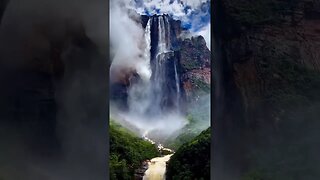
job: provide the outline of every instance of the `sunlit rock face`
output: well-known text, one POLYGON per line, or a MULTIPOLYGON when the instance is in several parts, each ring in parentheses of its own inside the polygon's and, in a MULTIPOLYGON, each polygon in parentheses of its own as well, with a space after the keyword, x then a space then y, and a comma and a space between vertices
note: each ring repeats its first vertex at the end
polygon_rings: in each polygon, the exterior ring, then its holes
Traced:
POLYGON ((185 94, 186 101, 190 103, 197 101, 201 95, 206 94, 210 94, 211 74, 211 53, 207 46, 205 40, 201 35, 197 37, 193 37, 190 39, 186 39, 181 42, 180 55, 179 60, 180 58, 181 72, 181 78, 182 84, 185 94))

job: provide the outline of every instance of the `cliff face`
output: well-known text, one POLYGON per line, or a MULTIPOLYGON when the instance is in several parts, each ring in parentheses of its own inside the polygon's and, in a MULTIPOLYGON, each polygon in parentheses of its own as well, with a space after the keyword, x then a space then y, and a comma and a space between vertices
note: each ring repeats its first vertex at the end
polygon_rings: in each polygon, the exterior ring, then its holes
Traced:
MULTIPOLYGON (((180 103, 182 106, 187 102, 194 102, 198 99, 200 95, 209 94, 210 88, 211 64, 210 55, 210 51, 207 47, 204 38, 200 36, 187 39, 181 38, 181 33, 186 30, 181 27, 181 22, 173 19, 167 15, 155 15, 151 17, 143 15, 139 16, 136 12, 131 12, 133 19, 141 24, 144 29, 150 20, 151 40, 151 44, 150 55, 151 53, 150 64, 152 73, 151 77, 151 81, 160 81, 164 94, 160 96, 162 97, 161 103, 164 108, 170 109, 176 104, 177 94, 177 82, 176 78, 178 78, 178 83, 181 93, 180 103), (158 52, 159 48, 159 41, 162 47, 164 42, 167 47, 169 52, 165 52, 160 57, 158 52), (160 67, 158 58, 162 58, 164 62, 160 67), (159 39, 159 35, 164 33, 165 40, 159 39), (162 74, 160 78, 159 73, 162 74)), ((129 88, 131 84, 130 79, 135 76, 139 76, 132 70, 127 70, 125 69, 119 73, 110 72, 111 80, 111 94, 110 94, 112 102, 118 102, 119 107, 125 110, 128 108, 127 101, 129 88), (118 79, 117 81, 113 81, 112 79, 118 79)), ((181 111, 185 111, 185 107, 181 107, 181 111)))
POLYGON ((197 100, 199 96, 205 94, 209 94, 210 90, 211 76, 211 51, 207 48, 205 40, 201 35, 197 37, 193 37, 190 39, 186 39, 181 42, 181 46, 179 55, 180 55, 181 74, 181 78, 183 89, 184 89, 187 102, 193 102, 197 100))
MULTIPOLYGON (((304 161, 302 157, 293 161, 293 156, 302 156, 297 151, 306 151, 305 156, 312 158, 315 150, 319 150, 319 143, 311 142, 319 136, 315 134, 315 127, 320 127, 317 121, 320 98, 319 94, 320 84, 319 52, 320 44, 320 10, 318 1, 301 0, 285 1, 272 0, 251 2, 239 0, 229 0, 222 2, 217 0, 214 8, 217 12, 214 16, 215 50, 219 51, 217 57, 218 65, 217 92, 216 103, 221 103, 223 107, 216 109, 215 121, 218 139, 216 143, 215 148, 226 164, 232 163, 235 176, 242 176, 250 171, 260 169, 262 174, 269 174, 274 180, 283 177, 291 178, 294 164, 307 163, 305 170, 313 172, 307 176, 312 179, 319 175, 319 169, 308 165, 320 163, 318 157, 304 161), (280 161, 284 161, 284 167, 277 166, 280 161), (226 154, 234 154, 232 158, 227 159, 226 154), (272 171, 277 168, 281 173, 273 173, 272 171), (294 149, 291 153, 285 154, 290 148, 294 149), (271 152, 271 147, 280 153, 271 152), (237 148, 237 152, 229 149, 237 148), (218 148, 222 145, 226 148, 218 148)), ((216 170, 217 177, 226 177, 226 172, 216 170)), ((297 176, 302 175, 302 170, 295 172, 297 176)))

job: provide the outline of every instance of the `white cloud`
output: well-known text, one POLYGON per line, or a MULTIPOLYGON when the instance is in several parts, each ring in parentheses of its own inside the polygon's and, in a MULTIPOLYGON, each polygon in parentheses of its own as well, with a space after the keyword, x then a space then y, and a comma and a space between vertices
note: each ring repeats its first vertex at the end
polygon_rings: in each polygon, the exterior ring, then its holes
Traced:
MULTIPOLYGON (((200 9, 202 4, 207 2, 209 0, 180 0, 182 1, 174 0, 175 1, 167 0, 140 0, 139 3, 133 3, 133 1, 129 4, 130 8, 134 9, 140 14, 146 14, 146 10, 149 14, 168 14, 172 15, 172 17, 178 20, 180 20, 184 22, 189 22, 190 20, 188 16, 193 12, 198 9, 200 9), (134 5, 139 5, 140 6, 136 6, 134 5)), ((201 12, 196 16, 192 18, 194 18, 200 19, 200 15, 201 16, 205 15, 201 12)), ((201 21, 196 21, 192 19, 192 23, 201 23, 201 21)))
POLYGON ((183 0, 183 1, 186 5, 191 6, 192 9, 198 8, 201 4, 207 2, 207 0, 183 0))
POLYGON ((196 32, 196 35, 200 35, 204 37, 205 40, 208 48, 211 50, 211 27, 210 22, 208 25, 203 28, 198 32, 196 32))
POLYGON ((182 1, 174 0, 175 1, 169 0, 140 0, 137 4, 133 3, 133 0, 130 4, 130 8, 134 9, 140 14, 170 14, 173 18, 177 20, 181 20, 185 24, 190 24, 191 28, 190 30, 192 34, 190 35, 201 35, 205 38, 209 48, 210 48, 210 24, 209 20, 205 21, 203 19, 204 17, 208 18, 208 11, 201 11, 201 6, 209 0, 180 0, 182 1), (135 6, 139 4, 139 7, 135 6))
POLYGON ((110 38, 112 46, 116 49, 112 50, 116 52, 110 69, 117 68, 122 68, 122 67, 134 69, 141 73, 140 75, 144 76, 144 75, 148 76, 149 64, 144 58, 144 52, 146 44, 144 40, 144 30, 139 22, 134 21, 129 15, 128 10, 129 1, 127 0, 117 1, 119 0, 111 0, 110 27, 110 38))
POLYGON ((170 14, 174 18, 192 24, 191 32, 190 36, 200 35, 205 38, 208 48, 210 48, 210 23, 206 24, 202 21, 201 17, 205 16, 207 12, 199 12, 190 19, 189 15, 199 9, 202 4, 208 0, 186 0, 180 1, 176 0, 171 2, 170 0, 147 0, 141 1, 135 4, 133 0, 111 0, 110 7, 110 38, 112 46, 116 48, 113 51, 117 52, 113 60, 111 68, 117 68, 122 67, 135 69, 143 75, 149 76, 150 72, 150 68, 148 62, 145 58, 144 53, 146 45, 144 35, 144 30, 139 22, 134 21, 128 13, 128 9, 133 9, 140 14, 145 14, 145 8, 149 13, 160 14, 170 14), (188 4, 190 7, 186 13, 185 8, 188 4), (139 4, 139 7, 135 6, 139 4), (202 26, 205 27, 198 28, 202 26))

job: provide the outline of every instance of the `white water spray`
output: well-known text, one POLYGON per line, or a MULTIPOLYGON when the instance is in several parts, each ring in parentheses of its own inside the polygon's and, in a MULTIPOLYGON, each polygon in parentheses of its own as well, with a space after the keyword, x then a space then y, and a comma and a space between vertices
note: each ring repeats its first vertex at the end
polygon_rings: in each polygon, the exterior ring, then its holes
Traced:
POLYGON ((146 27, 144 36, 145 38, 146 47, 144 53, 144 57, 147 67, 145 74, 147 75, 145 79, 142 80, 149 81, 151 76, 150 59, 151 42, 151 23, 152 23, 149 19, 146 27))
POLYGON ((177 96, 177 101, 176 99, 177 103, 176 101, 177 105, 177 108, 179 111, 180 107, 180 90, 179 77, 178 75, 176 62, 174 62, 175 77, 176 86, 177 96))
POLYGON ((180 92, 181 94, 177 62, 172 58, 171 43, 171 28, 169 18, 166 16, 155 16, 149 18, 145 30, 145 39, 146 47, 144 57, 148 64, 150 71, 150 75, 147 79, 142 78, 140 82, 131 85, 128 94, 128 100, 129 112, 121 114, 122 118, 134 125, 141 130, 141 135, 148 130, 150 138, 156 138, 165 139, 175 132, 183 127, 187 122, 184 117, 180 113, 180 92), (158 29, 157 36, 152 38, 152 30, 158 29), (174 73, 170 74, 167 68, 171 68, 174 73), (157 41, 157 43, 152 43, 155 47, 151 47, 151 41, 157 41), (174 80, 175 84, 168 86, 171 81, 174 80), (152 48, 154 52, 155 58, 151 53, 152 48), (153 66, 152 73, 150 66, 153 66), (172 94, 172 90, 176 95, 172 94))

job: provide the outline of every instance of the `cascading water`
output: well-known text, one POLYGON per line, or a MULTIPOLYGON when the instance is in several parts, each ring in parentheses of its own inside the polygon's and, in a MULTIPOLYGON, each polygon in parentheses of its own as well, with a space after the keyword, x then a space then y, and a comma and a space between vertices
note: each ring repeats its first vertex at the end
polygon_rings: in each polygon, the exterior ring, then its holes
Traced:
MULTIPOLYGON (((153 106, 160 106, 152 108, 154 114, 154 111, 159 112, 169 106, 171 110, 178 111, 179 113, 180 107, 180 100, 181 94, 179 77, 177 69, 177 60, 173 57, 174 53, 171 48, 172 46, 172 41, 171 32, 172 32, 169 17, 165 15, 164 16, 152 17, 151 20, 157 23, 158 36, 157 38, 156 50, 155 54, 154 59, 150 59, 153 63, 152 80, 153 86, 153 91, 154 97, 153 106), (175 80, 173 87, 170 86, 171 78, 175 80), (175 104, 175 109, 169 104, 175 104), (172 97, 176 97, 175 100, 172 100, 172 97), (175 89, 174 93, 170 92, 175 89), (170 73, 170 71, 173 72, 175 73, 170 73)), ((153 41, 156 41, 154 38, 153 41)))
POLYGON ((166 19, 167 29, 167 48, 170 49, 171 47, 171 42, 170 44, 171 40, 171 28, 170 23, 168 18, 164 18, 166 19))
MULTIPOLYGON (((155 63, 155 67, 152 73, 153 73, 152 87, 153 87, 152 92, 155 101, 151 102, 153 104, 151 113, 155 114, 159 113, 163 113, 160 111, 162 110, 162 106, 164 106, 165 96, 166 98, 165 92, 166 94, 164 87, 167 81, 166 72, 166 54, 168 51, 167 45, 171 42, 166 42, 166 31, 164 21, 164 17, 160 15, 157 19, 158 23, 158 41, 156 55, 154 65, 155 63)), ((154 18, 151 19, 154 21, 154 18)))
POLYGON ((178 70, 178 63, 172 50, 172 31, 169 18, 166 14, 159 16, 154 16, 150 17, 145 28, 145 39, 146 47, 144 56, 146 61, 148 61, 149 69, 151 70, 149 78, 145 79, 143 78, 138 82, 131 84, 129 90, 128 99, 129 113, 122 118, 135 125, 140 130, 142 135, 148 132, 148 136, 159 142, 165 139, 186 124, 185 118, 180 113, 180 102, 181 94, 178 70))
MULTIPOLYGON (((145 60, 148 67, 147 67, 149 71, 150 71, 150 56, 151 42, 151 38, 150 34, 151 30, 151 21, 149 20, 146 27, 144 37, 145 37, 146 47, 144 53, 145 60)), ((149 72, 148 71, 148 75, 146 79, 144 80, 149 80, 151 75, 151 72, 149 72)))
POLYGON ((176 105, 177 103, 177 109, 180 110, 180 90, 179 77, 178 75, 176 62, 174 62, 175 77, 176 86, 177 96, 176 105))

